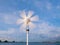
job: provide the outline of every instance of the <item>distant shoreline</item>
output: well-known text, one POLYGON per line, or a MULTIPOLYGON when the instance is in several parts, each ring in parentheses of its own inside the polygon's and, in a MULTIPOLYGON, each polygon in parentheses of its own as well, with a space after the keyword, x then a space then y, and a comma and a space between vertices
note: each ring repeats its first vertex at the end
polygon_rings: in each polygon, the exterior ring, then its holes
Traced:
MULTIPOLYGON (((31 43, 60 43, 60 42, 28 42, 31 43)), ((27 43, 25 42, 0 42, 1 43, 27 43)))
MULTIPOLYGON (((0 40, 0 43, 27 43, 23 41, 10 41, 6 40, 4 41, 0 40)), ((60 41, 54 41, 56 42, 50 41, 44 41, 40 42, 32 42, 35 43, 60 43, 60 41)), ((30 41, 29 43, 31 43, 30 41)))

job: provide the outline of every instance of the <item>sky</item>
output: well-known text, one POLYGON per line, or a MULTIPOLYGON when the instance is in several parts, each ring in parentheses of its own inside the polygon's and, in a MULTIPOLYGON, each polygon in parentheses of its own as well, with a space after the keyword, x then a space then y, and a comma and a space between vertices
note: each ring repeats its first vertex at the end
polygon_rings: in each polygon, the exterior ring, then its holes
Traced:
POLYGON ((56 41, 60 41, 60 0, 0 0, 0 40, 4 41, 5 40, 11 41, 15 40, 16 41, 21 41, 25 42, 26 40, 26 30, 25 32, 26 29, 21 28, 21 25, 18 25, 16 24, 17 20, 21 17, 19 16, 20 14, 18 13, 25 10, 28 14, 28 11, 32 11, 35 13, 33 14, 34 16, 37 15, 39 19, 39 21, 33 24, 37 25, 34 27, 36 28, 31 28, 29 32, 29 42, 35 42, 50 41, 54 41, 52 42, 56 41))

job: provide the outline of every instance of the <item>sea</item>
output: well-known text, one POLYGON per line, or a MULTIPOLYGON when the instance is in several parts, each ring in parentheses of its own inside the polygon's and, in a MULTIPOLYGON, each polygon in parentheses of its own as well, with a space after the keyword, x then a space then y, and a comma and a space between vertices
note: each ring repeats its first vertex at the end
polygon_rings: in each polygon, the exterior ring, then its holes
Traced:
MULTIPOLYGON (((60 43, 46 43, 34 42, 30 42, 29 45, 60 45, 60 43)), ((0 43, 0 45, 25 45, 27 44, 22 42, 20 43, 0 43)))

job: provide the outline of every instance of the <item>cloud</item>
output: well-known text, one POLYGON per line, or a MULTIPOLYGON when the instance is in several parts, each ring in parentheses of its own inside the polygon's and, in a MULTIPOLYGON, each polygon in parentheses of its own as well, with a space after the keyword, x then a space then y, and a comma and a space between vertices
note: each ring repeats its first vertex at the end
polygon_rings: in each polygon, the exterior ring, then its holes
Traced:
POLYGON ((34 5, 38 8, 42 10, 44 7, 43 3, 40 1, 34 1, 34 5))
POLYGON ((6 36, 2 36, 1 35, 0 40, 5 41, 5 40, 12 41, 17 41, 16 38, 11 37, 4 35, 6 36))
POLYGON ((11 28, 7 30, 0 30, 0 35, 6 35, 15 33, 15 29, 13 28, 11 28))
POLYGON ((16 12, 11 12, 13 13, 0 13, 0 19, 1 17, 0 22, 4 22, 6 24, 15 24, 18 17, 16 12))
POLYGON ((55 8, 60 9, 60 5, 59 5, 55 8))
POLYGON ((59 36, 60 32, 60 27, 57 27, 50 23, 48 22, 44 22, 44 21, 38 24, 39 28, 38 26, 36 30, 31 30, 30 34, 31 33, 36 34, 38 35, 41 35, 48 38, 59 37, 60 35, 59 36), (38 32, 38 33, 37 34, 37 32, 38 32))
POLYGON ((38 1, 34 1, 34 5, 41 10, 45 9, 49 10, 52 9, 53 6, 52 5, 49 1, 40 1, 36 0, 38 1))
POLYGON ((50 16, 50 18, 55 19, 60 19, 60 14, 54 13, 53 12, 50 16))
POLYGON ((9 0, 4 0, 2 1, 0 0, 0 12, 11 12, 15 11, 17 7, 17 3, 16 0, 11 0, 7 1, 9 0))
POLYGON ((52 4, 48 2, 46 2, 46 7, 48 10, 52 9, 52 4))
POLYGON ((17 36, 16 32, 17 33, 15 28, 8 28, 8 30, 0 30, 0 40, 5 41, 3 40, 13 41, 13 40, 17 41, 16 37, 17 39, 16 35, 17 36))
POLYGON ((55 36, 60 34, 60 30, 59 32, 60 28, 59 30, 60 27, 57 27, 51 24, 44 22, 40 24, 39 27, 40 27, 39 34, 41 34, 45 35, 50 38, 51 37, 55 37, 55 36))

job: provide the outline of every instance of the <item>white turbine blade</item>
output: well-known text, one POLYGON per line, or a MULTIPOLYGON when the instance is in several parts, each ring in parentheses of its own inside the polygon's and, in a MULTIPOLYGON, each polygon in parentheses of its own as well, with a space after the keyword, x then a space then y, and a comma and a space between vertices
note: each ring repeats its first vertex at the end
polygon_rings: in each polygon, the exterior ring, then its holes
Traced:
POLYGON ((23 19, 18 19, 16 23, 19 24, 23 23, 23 19))
POLYGON ((31 21, 37 21, 35 22, 39 21, 39 17, 37 15, 32 17, 31 16, 31 21))
POLYGON ((29 28, 32 29, 33 29, 37 26, 31 22, 29 24, 29 28))
POLYGON ((24 11, 20 11, 20 17, 25 18, 26 16, 26 12, 24 11))
POLYGON ((28 14, 28 18, 29 18, 35 13, 33 11, 29 11, 28 14))
POLYGON ((26 29, 26 25, 23 23, 20 28, 21 31, 22 29, 22 31, 26 29))

